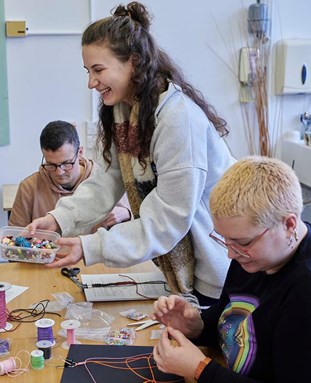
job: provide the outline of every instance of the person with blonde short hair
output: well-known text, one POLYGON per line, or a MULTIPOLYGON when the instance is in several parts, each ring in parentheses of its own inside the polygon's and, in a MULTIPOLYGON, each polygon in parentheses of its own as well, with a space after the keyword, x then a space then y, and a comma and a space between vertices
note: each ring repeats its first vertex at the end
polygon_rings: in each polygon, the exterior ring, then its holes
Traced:
POLYGON ((289 383, 294 381, 305 382, 311 381, 310 356, 311 332, 307 329, 311 319, 311 225, 301 220, 303 203, 300 183, 294 171, 286 164, 279 160, 260 156, 249 156, 232 165, 223 175, 210 193, 210 208, 214 229, 211 233, 206 233, 217 243, 228 250, 228 256, 232 261, 225 282, 219 302, 201 313, 182 297, 175 295, 159 298, 154 304, 154 314, 151 316, 167 326, 154 350, 154 358, 160 371, 177 374, 189 378, 195 378, 198 382, 289 383), (224 360, 224 366, 204 354, 196 345, 215 346, 220 347, 224 360))
POLYGON ((300 183, 295 173, 289 170, 288 165, 280 161, 268 159, 265 160, 261 157, 253 156, 241 160, 234 166, 228 170, 221 180, 215 187, 211 195, 210 206, 212 213, 215 218, 227 218, 244 215, 248 216, 251 222, 255 225, 260 225, 264 227, 271 227, 277 224, 286 216, 291 213, 300 216, 303 207, 303 203, 300 183), (271 182, 275 180, 279 182, 271 182))

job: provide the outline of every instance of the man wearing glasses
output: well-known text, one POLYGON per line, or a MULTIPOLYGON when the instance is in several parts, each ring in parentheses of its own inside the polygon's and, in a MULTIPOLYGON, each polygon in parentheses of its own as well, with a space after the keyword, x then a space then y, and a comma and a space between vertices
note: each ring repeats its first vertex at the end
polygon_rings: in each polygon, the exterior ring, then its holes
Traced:
MULTIPOLYGON (((48 123, 41 133, 40 138, 40 144, 43 156, 39 170, 26 178, 20 183, 10 216, 9 221, 9 225, 25 227, 35 219, 45 215, 49 211, 53 210, 58 200, 62 197, 72 195, 80 183, 89 177, 94 166, 93 161, 83 157, 83 147, 81 147, 77 131, 73 125, 64 121, 53 121, 48 123)), ((99 225, 109 228, 115 224, 131 219, 130 207, 125 194, 106 219, 99 225)))

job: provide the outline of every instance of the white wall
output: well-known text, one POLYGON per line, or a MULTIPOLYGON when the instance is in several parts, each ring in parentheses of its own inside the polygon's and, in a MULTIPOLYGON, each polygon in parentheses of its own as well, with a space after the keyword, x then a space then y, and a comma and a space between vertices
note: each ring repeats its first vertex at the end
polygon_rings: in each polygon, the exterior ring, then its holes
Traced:
MULTIPOLYGON (((0 148, 0 160, 3 165, 0 175, 0 185, 7 183, 16 183, 29 174, 37 170, 41 160, 41 152, 39 146, 39 136, 42 129, 50 120, 61 119, 77 122, 82 128, 84 121, 91 120, 96 114, 96 105, 92 104, 92 94, 87 88, 87 75, 82 63, 79 32, 83 30, 90 21, 109 15, 111 9, 120 2, 113 0, 11 0, 4 0, 6 20, 26 20, 30 35, 24 38, 7 38, 7 56, 8 72, 10 131, 11 144, 0 148)), ((239 49, 247 44, 247 7, 256 0, 196 0, 191 2, 187 0, 142 0, 154 16, 152 31, 160 45, 171 54, 182 68, 190 81, 200 89, 206 97, 229 123, 231 134, 227 141, 234 155, 238 158, 248 154, 248 148, 246 143, 236 78, 238 65, 239 49)), ((267 0, 271 10, 272 29, 271 34, 271 46, 281 38, 311 38, 311 24, 307 19, 309 0, 267 0)), ((311 112, 311 96, 274 96, 272 88, 270 92, 270 129, 274 129, 278 136, 289 130, 299 128, 299 115, 304 112, 311 112)), ((7 224, 7 217, 0 205, 0 227, 7 224)), ((271 79, 273 84, 273 59, 270 66, 271 79)), ((84 130, 80 128, 81 141, 85 141, 84 130)), ((2 187, 0 195, 2 201, 2 187)))

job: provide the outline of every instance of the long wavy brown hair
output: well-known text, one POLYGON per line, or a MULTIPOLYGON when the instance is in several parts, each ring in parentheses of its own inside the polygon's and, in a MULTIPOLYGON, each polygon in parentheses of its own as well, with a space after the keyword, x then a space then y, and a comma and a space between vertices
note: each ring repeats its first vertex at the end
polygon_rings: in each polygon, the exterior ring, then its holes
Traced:
MULTIPOLYGON (((82 36, 82 46, 94 44, 108 47, 121 62, 126 62, 132 58, 134 68, 132 78, 133 94, 135 101, 139 102, 138 128, 139 162, 146 165, 144 158, 149 156, 150 143, 155 127, 155 120, 154 113, 158 103, 159 95, 167 88, 169 80, 180 86, 184 94, 190 97, 204 112, 221 136, 228 135, 227 122, 218 116, 214 108, 204 98, 201 92, 196 89, 186 81, 182 72, 165 51, 159 47, 149 32, 151 18, 144 5, 137 2, 132 2, 125 6, 121 5, 117 6, 110 17, 96 21, 87 27, 82 36)), ((101 101, 99 105, 98 139, 103 143, 103 156, 109 167, 111 161, 111 146, 113 138, 113 106, 107 106, 101 101)))

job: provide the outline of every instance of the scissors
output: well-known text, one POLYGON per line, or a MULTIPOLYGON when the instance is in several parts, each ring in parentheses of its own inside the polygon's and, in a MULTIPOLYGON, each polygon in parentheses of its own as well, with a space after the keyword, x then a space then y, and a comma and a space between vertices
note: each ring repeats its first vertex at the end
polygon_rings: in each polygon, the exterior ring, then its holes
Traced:
POLYGON ((61 273, 72 281, 80 288, 83 290, 87 287, 86 285, 79 281, 79 280, 77 277, 77 276, 80 272, 80 268, 76 267, 68 269, 68 268, 65 267, 61 269, 61 273))
POLYGON ((134 330, 138 331, 142 330, 146 328, 154 325, 160 323, 159 321, 155 320, 147 319, 149 320, 143 321, 132 323, 127 324, 127 326, 132 326, 141 325, 134 330))

